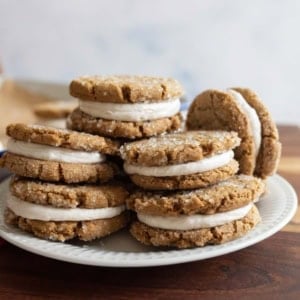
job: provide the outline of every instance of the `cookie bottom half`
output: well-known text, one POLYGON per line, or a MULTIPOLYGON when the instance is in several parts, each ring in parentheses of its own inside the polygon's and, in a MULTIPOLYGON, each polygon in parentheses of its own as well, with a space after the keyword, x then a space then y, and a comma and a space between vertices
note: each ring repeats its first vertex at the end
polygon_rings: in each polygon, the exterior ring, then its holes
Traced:
POLYGON ((210 228, 206 228, 191 230, 180 231, 176 230, 168 230, 151 227, 138 221, 133 222, 130 229, 130 233, 140 242, 147 245, 172 247, 181 248, 201 247, 207 245, 215 245, 224 243, 240 237, 246 234, 256 226, 261 220, 258 209, 254 206, 253 206, 246 216, 241 219, 222 225, 210 228))
POLYGON ((204 172, 187 175, 164 177, 157 177, 140 175, 136 174, 130 175, 131 180, 137 185, 145 189, 154 190, 171 190, 192 189, 205 187, 227 179, 234 175, 238 170, 238 164, 234 159, 230 163, 222 167, 212 170, 204 172))
POLYGON ((77 238, 83 241, 89 241, 106 236, 123 228, 129 223, 129 213, 126 211, 119 215, 108 219, 100 219, 89 221, 45 221, 33 220, 17 216, 14 212, 7 208, 5 212, 5 221, 7 224, 16 226, 23 230, 31 233, 40 238, 63 242, 75 238, 77 238))
POLYGON ((138 122, 128 122, 112 120, 107 120, 105 119, 92 117, 76 108, 69 117, 67 125, 68 128, 74 130, 81 131, 92 134, 101 135, 109 137, 118 138, 134 139, 138 138, 149 137, 161 134, 167 132, 171 132, 179 129, 181 125, 182 121, 182 117, 179 113, 171 117, 154 120, 150 121, 138 122))
POLYGON ((7 152, 0 158, 0 166, 7 168, 10 171, 18 175, 35 179, 39 179, 44 181, 72 183, 85 182, 105 182, 113 178, 116 172, 116 168, 113 164, 104 162, 104 163, 85 164, 73 163, 67 163, 52 161, 48 161, 31 158, 26 157, 7 152))

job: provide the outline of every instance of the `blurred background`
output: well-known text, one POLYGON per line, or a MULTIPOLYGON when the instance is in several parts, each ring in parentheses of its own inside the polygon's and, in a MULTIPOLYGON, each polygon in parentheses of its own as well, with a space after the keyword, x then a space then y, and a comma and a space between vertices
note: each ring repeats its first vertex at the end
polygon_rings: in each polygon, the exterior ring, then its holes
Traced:
POLYGON ((67 83, 74 77, 87 74, 120 74, 124 73, 172 76, 181 81, 185 88, 189 100, 206 88, 224 88, 232 86, 247 86, 258 92, 278 123, 299 124, 300 107, 298 97, 300 61, 300 16, 300 0, 254 0, 250 1, 226 0, 198 1, 194 0, 153 0, 149 1, 127 0, 88 0, 56 0, 48 1, 28 0, 24 1, 12 0, 0 0, 0 59, 5 75, 10 78, 20 78, 67 83))

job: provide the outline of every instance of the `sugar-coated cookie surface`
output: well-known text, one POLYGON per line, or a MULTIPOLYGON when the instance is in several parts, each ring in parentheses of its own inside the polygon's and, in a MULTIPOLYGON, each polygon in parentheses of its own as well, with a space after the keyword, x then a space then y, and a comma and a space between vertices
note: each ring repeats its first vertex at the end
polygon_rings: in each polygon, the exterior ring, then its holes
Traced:
POLYGON ((126 211, 117 216, 107 219, 100 219, 89 221, 41 221, 24 218, 16 215, 10 209, 6 209, 5 214, 5 223, 16 226, 23 230, 31 233, 40 238, 63 242, 70 239, 77 238, 83 241, 89 241, 106 236, 125 227, 128 223, 129 219, 129 213, 126 211))
POLYGON ((121 147, 121 156, 127 163, 148 166, 162 166, 174 164, 179 164, 196 161, 231 149, 239 145, 240 140, 235 132, 217 131, 189 131, 159 136, 130 143, 128 143, 121 147))
POLYGON ((69 208, 87 208, 91 209, 96 208, 115 207, 124 204, 128 194, 127 190, 118 182, 99 185, 80 185, 56 183, 43 182, 34 180, 26 179, 28 178, 14 176, 11 180, 10 185, 10 191, 12 195, 24 201, 42 205, 50 205, 54 207, 69 208))
POLYGON ((147 102, 152 102, 162 101, 167 99, 180 97, 183 93, 182 87, 176 79, 168 78, 145 76, 115 75, 117 76, 84 76, 73 80, 70 85, 69 89, 71 95, 80 99, 84 100, 104 102, 126 103, 147 102))
POLYGON ((84 133, 51 127, 39 125, 30 125, 15 123, 7 126, 7 135, 17 140, 34 143, 77 150, 92 151, 98 151, 105 154, 114 154, 118 153, 120 144, 119 141, 114 140, 107 138, 84 133))
POLYGON ((210 228, 204 228, 200 229, 179 231, 180 230, 168 230, 151 227, 138 221, 132 222, 130 229, 130 233, 140 242, 147 245, 172 247, 181 248, 199 247, 207 245, 221 244, 240 237, 246 234, 251 230, 259 223, 261 219, 257 208, 253 206, 246 216, 241 219, 230 222, 226 224, 210 228))
POLYGON ((172 192, 164 191, 153 192, 142 190, 138 190, 135 192, 131 193, 126 202, 128 208, 138 213, 142 213, 151 215, 172 216, 198 214, 213 214, 232 210, 244 206, 253 201, 261 196, 265 189, 265 184, 261 179, 245 175, 236 175, 226 180, 204 188, 186 191, 170 191, 172 192))

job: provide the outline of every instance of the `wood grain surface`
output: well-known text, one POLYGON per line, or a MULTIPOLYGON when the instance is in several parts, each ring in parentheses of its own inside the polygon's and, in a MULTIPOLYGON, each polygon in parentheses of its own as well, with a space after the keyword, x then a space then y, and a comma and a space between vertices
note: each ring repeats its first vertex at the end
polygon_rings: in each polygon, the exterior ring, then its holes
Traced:
MULTIPOLYGON (((128 268, 106 268, 77 265, 53 260, 29 253, 5 242, 0 242, 0 299, 117 299, 228 299, 300 299, 300 217, 298 213, 292 221, 280 232, 264 241, 240 251, 219 257, 191 263, 162 267, 132 269, 128 268)), ((279 173, 287 179, 294 187, 298 195, 300 194, 300 130, 296 127, 280 127, 281 140, 283 144, 283 154, 279 169, 279 173)), ((0 176, 4 176, 3 171, 0 176)))

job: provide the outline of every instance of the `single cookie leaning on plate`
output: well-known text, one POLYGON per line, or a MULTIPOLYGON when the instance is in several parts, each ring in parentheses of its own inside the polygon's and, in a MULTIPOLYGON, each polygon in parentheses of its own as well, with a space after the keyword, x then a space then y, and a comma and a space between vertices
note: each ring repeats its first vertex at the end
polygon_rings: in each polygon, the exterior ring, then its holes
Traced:
POLYGON ((7 145, 7 152, 0 158, 0 166, 5 167, 10 171, 18 175, 26 177, 55 182, 59 181, 69 183, 106 181, 112 178, 116 172, 115 165, 107 161, 105 154, 114 154, 118 153, 119 143, 110 139, 72 131, 36 125, 12 124, 7 127, 7 134, 10 138, 7 145))
POLYGON ((78 238, 84 241, 88 241, 108 235, 126 226, 129 220, 129 216, 128 211, 125 211, 125 200, 128 194, 125 188, 119 184, 91 185, 68 185, 30 180, 24 178, 12 177, 10 185, 10 194, 7 195, 6 204, 5 219, 6 223, 17 226, 23 230, 30 232, 41 238, 64 242, 69 239, 78 238))
POLYGON ((243 236, 256 226, 260 221, 260 216, 258 211, 254 204, 259 198, 265 190, 265 185, 263 181, 255 177, 244 175, 235 176, 227 180, 205 188, 190 191, 162 192, 149 192, 141 190, 131 194, 127 200, 127 207, 136 212, 138 219, 131 224, 130 232, 135 238, 146 245, 175 247, 180 248, 184 248, 204 246, 210 244, 220 244, 234 239, 243 236))
POLYGON ((175 131, 180 128, 181 123, 180 106, 180 98, 183 93, 181 85, 175 80, 171 78, 167 78, 144 76, 89 76, 81 77, 72 81, 70 85, 70 94, 79 99, 79 108, 73 111, 69 117, 68 122, 68 128, 89 133, 102 135, 112 137, 133 139, 153 136, 167 132, 175 131))
POLYGON ((214 90, 207 90, 197 96, 189 108, 186 125, 189 130, 201 129, 210 130, 214 130, 219 129, 236 131, 241 139, 241 143, 239 147, 235 149, 235 156, 240 165, 240 172, 249 175, 254 174, 257 176, 264 178, 276 172, 281 152, 281 146, 277 129, 267 109, 256 94, 249 89, 243 88, 233 88, 226 91, 214 90))
POLYGON ((135 184, 145 189, 156 190, 191 189, 207 186, 228 178, 235 174, 238 170, 238 164, 233 158, 233 153, 232 149, 239 145, 240 140, 235 132, 215 131, 192 131, 188 132, 175 133, 129 143, 126 144, 120 148, 121 155, 124 160, 124 170, 135 184))

